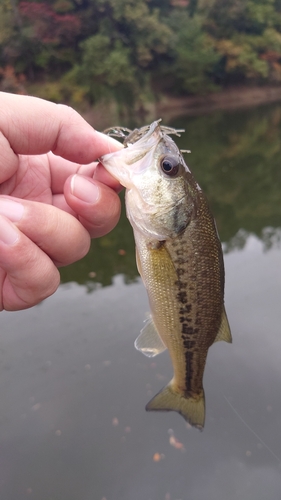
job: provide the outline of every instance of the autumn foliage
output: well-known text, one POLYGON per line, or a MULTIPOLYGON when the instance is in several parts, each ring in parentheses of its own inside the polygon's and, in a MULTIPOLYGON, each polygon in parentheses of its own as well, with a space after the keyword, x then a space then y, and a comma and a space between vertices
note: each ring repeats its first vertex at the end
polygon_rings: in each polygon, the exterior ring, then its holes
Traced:
POLYGON ((157 99, 159 95, 165 93, 177 95, 204 93, 234 84, 252 85, 281 84, 281 0, 137 0, 56 0, 34 1, 0 0, 0 89, 23 92, 32 85, 37 85, 47 97, 53 100, 97 102, 102 99, 113 100, 131 106, 136 102, 157 99))
POLYGON ((33 27, 33 34, 34 38, 40 40, 41 43, 46 44, 51 44, 49 43, 58 44, 60 43, 65 44, 74 40, 80 31, 81 27, 81 23, 79 18, 77 15, 69 14, 57 14, 52 7, 46 3, 28 2, 19 2, 19 12, 24 22, 26 22, 33 27))

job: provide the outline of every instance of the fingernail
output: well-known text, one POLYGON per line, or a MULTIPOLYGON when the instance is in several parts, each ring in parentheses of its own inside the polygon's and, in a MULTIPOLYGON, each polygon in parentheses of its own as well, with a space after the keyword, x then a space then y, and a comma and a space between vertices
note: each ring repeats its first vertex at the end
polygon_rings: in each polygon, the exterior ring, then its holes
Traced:
POLYGON ((100 196, 100 190, 98 186, 92 182, 77 174, 72 177, 71 183, 71 190, 72 194, 81 200, 88 203, 96 203, 100 196))
POLYGON ((10 221, 14 222, 18 222, 22 217, 24 210, 24 206, 21 204, 12 200, 11 200, 4 198, 0 198, 0 215, 7 217, 10 221))
POLYGON ((11 246, 16 243, 19 237, 19 234, 14 226, 10 221, 5 218, 0 216, 0 241, 9 246, 11 246))

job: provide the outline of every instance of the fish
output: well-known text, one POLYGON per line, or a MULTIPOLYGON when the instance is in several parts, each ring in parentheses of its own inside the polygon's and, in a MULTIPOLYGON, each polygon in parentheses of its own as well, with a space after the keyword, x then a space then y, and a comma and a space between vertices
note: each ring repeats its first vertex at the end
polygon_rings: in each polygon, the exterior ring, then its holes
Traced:
POLYGON ((161 125, 161 119, 134 131, 118 126, 105 132, 111 135, 123 137, 124 148, 116 152, 106 154, 99 159, 105 169, 126 188, 125 200, 127 216, 133 229, 136 248, 136 259, 138 270, 147 291, 151 313, 135 343, 136 349, 151 358, 168 349, 174 373, 170 383, 151 399, 146 406, 146 411, 176 411, 192 426, 202 430, 205 422, 205 398, 203 384, 203 376, 208 350, 212 344, 218 341, 233 342, 224 304, 224 266, 222 248, 215 222, 205 196, 184 159, 183 153, 170 135, 178 135, 184 131, 161 125))

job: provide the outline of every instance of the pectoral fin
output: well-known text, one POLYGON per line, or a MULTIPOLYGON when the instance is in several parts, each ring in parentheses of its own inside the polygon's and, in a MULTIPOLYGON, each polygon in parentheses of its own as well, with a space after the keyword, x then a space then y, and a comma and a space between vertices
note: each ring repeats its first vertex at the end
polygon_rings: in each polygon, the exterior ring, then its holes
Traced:
POLYGON ((230 328, 224 306, 223 309, 221 323, 218 333, 214 341, 215 342, 220 341, 224 341, 230 343, 232 343, 232 338, 230 328))
POLYGON ((137 247, 136 246, 135 252, 136 250, 136 261, 137 269, 141 277, 142 275, 141 264, 139 255, 137 247))
POLYGON ((153 357, 157 355, 166 350, 166 347, 159 335, 157 331, 153 322, 152 318, 147 320, 145 325, 141 331, 140 334, 135 341, 134 345, 136 349, 140 351, 148 357, 153 357))

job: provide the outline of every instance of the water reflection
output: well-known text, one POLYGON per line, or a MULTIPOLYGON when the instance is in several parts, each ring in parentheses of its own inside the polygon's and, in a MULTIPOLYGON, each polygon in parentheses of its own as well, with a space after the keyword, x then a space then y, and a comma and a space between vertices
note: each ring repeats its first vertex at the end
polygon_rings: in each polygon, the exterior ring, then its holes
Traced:
POLYGON ((62 286, 55 295, 36 308, 22 312, 2 315, 0 363, 0 493, 1 499, 80 500, 168 500, 242 500, 276 500, 280 495, 281 473, 280 461, 281 449, 280 423, 281 407, 279 395, 281 375, 280 299, 281 285, 280 250, 273 248, 264 253, 261 241, 252 235, 243 249, 236 249, 226 255, 226 305, 234 339, 232 347, 221 342, 211 347, 204 378, 207 412, 204 433, 188 428, 177 413, 155 414, 144 412, 145 403, 171 378, 171 365, 167 352, 152 361, 135 351, 133 344, 148 308, 145 290, 139 281, 126 286, 121 276, 114 277, 113 286, 100 288, 93 294, 88 294, 85 287, 73 283, 62 286), (183 447, 175 447, 171 442, 171 429, 175 438, 183 447), (245 421, 246 426, 229 405, 226 398, 245 421))
POLYGON ((183 148, 188 146, 192 152, 188 159, 189 163, 208 198, 215 214, 222 241, 227 242, 235 236, 241 228, 250 233, 255 233, 261 240, 263 236, 263 229, 267 227, 276 228, 280 227, 281 215, 280 195, 281 191, 281 171, 280 167, 281 149, 281 105, 246 111, 241 111, 233 113, 219 112, 209 116, 178 120, 173 125, 186 128, 187 134, 179 139, 179 144, 183 148))
POLYGON ((61 269, 61 281, 64 283, 73 280, 80 284, 86 284, 89 292, 95 290, 101 284, 105 286, 111 285, 113 281, 113 276, 121 274, 124 276, 124 281, 128 284, 135 281, 138 276, 135 259, 135 247, 132 230, 125 214, 124 201, 124 193, 121 195, 123 207, 120 220, 116 228, 109 234, 101 238, 92 241, 90 250, 86 257, 78 263, 61 269))
MULTIPOLYGON (((273 248, 281 248, 281 228, 266 227, 261 230, 261 238, 262 246, 265 251, 269 250, 273 248)), ((242 229, 240 229, 235 236, 225 243, 223 243, 223 248, 225 254, 233 250, 238 248, 243 249, 249 239, 254 234, 242 229)))
MULTIPOLYGON (((238 248, 243 248, 249 235, 253 234, 263 241, 265 250, 280 242, 281 214, 281 104, 252 110, 246 110, 229 113, 220 111, 207 116, 193 117, 182 117, 169 124, 177 128, 185 128, 186 132, 181 138, 176 138, 178 145, 183 149, 191 148, 192 153, 187 158, 187 162, 206 194, 215 216, 221 239, 224 243, 225 252, 238 248)), ((123 208, 121 219, 115 230, 103 238, 93 241, 91 251, 81 263, 61 270, 62 282, 74 280, 80 283, 87 283, 89 291, 95 289, 97 284, 110 285, 115 274, 123 274, 126 284, 134 281, 138 275, 135 262, 133 236, 123 208)))
POLYGON ((33 309, 16 313, 1 313, 0 360, 0 498, 4 500, 166 500, 275 500, 280 497, 281 477, 280 392, 281 370, 280 302, 281 290, 280 241, 281 229, 280 144, 280 108, 269 107, 247 112, 214 114, 207 117, 181 119, 171 125, 187 128, 187 135, 181 139, 181 147, 193 149, 188 161, 211 202, 224 243, 226 275, 226 306, 234 341, 232 346, 219 342, 210 348, 204 379, 206 398, 206 425, 203 433, 187 428, 182 418, 175 413, 146 413, 144 409, 148 400, 170 380, 172 368, 167 352, 151 361, 135 350, 133 343, 138 334, 148 308, 146 293, 137 275, 132 233, 123 211, 120 225, 109 235, 94 242, 88 256, 79 263, 61 270, 63 283, 55 295, 33 309))

